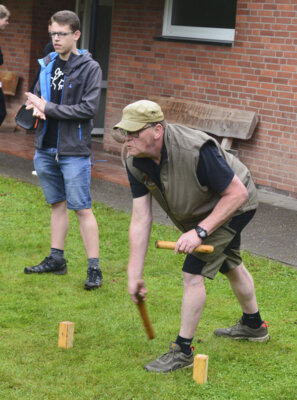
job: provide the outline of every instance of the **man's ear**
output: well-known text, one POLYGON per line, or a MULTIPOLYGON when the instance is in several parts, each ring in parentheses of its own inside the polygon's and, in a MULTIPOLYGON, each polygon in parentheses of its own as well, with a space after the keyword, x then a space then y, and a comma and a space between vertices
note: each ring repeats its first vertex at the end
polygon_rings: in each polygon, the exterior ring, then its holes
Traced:
POLYGON ((74 38, 77 42, 78 41, 81 35, 81 32, 78 30, 74 32, 74 38))
POLYGON ((154 128, 154 137, 155 139, 159 139, 162 136, 163 132, 163 127, 162 125, 158 123, 154 128))

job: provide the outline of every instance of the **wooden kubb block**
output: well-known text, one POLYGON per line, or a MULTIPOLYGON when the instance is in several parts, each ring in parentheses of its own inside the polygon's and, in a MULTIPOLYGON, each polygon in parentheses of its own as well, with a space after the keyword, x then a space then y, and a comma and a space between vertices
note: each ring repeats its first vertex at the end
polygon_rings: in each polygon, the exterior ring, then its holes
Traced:
POLYGON ((208 355, 197 354, 194 358, 193 377, 194 380, 199 384, 203 384, 207 382, 208 366, 208 355))
POLYGON ((65 322, 60 322, 59 327, 59 332, 58 347, 65 348, 63 349, 68 349, 73 347, 74 335, 74 322, 64 321, 65 322))

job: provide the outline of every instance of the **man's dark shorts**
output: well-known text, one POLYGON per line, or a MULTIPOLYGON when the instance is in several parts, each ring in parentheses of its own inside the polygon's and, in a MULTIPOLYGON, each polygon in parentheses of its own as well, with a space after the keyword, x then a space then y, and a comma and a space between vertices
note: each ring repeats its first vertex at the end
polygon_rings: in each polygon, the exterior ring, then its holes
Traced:
POLYGON ((208 239, 203 240, 203 244, 209 244, 214 246, 214 252, 210 254, 195 253, 195 256, 191 254, 188 254, 184 262, 183 271, 192 274, 202 275, 213 280, 217 272, 226 273, 235 268, 242 263, 240 252, 241 231, 248 224, 255 214, 256 210, 252 210, 232 218, 220 227, 207 238, 208 239))

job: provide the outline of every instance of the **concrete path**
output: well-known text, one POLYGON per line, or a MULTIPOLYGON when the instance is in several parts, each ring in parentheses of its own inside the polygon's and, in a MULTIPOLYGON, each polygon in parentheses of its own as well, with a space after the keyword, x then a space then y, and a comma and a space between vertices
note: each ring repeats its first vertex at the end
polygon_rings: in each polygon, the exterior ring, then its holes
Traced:
MULTIPOLYGON (((270 258, 292 266, 297 268, 297 200, 291 199, 286 197, 263 191, 259 191, 260 205, 254 218, 251 222, 245 229, 242 235, 242 248, 247 250, 254 254, 270 258)), ((125 185, 118 184, 105 179, 96 178, 93 178, 91 187, 93 199, 94 200, 106 203, 116 209, 131 212, 131 200, 130 189, 125 185)), ((0 152, 0 175, 16 178, 39 186, 37 177, 32 175, 33 165, 32 160, 19 157, 4 153, 0 152)), ((164 224, 173 226, 165 214, 155 202, 154 205, 154 221, 164 224)))

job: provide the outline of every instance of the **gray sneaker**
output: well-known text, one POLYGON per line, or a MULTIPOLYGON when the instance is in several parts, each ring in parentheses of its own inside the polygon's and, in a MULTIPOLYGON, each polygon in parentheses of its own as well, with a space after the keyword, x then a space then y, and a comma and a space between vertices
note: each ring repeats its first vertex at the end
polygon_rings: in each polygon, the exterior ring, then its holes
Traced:
POLYGON ((267 321, 263 322, 259 328, 255 329, 251 328, 246 325, 242 324, 242 319, 240 319, 238 323, 230 328, 220 329, 216 329, 213 333, 217 336, 227 337, 229 338, 241 340, 246 340, 256 342, 266 342, 270 339, 267 328, 269 325, 267 321))
POLYGON ((96 289, 102 286, 102 282, 103 278, 100 268, 88 268, 87 271, 87 278, 85 282, 85 287, 84 285, 85 290, 91 290, 96 289))
POLYGON ((169 372, 173 371, 177 369, 181 369, 191 367, 193 364, 193 349, 189 355, 184 354, 181 350, 180 346, 174 342, 170 342, 169 351, 161 356, 161 357, 152 362, 148 364, 144 367, 147 371, 160 372, 169 372))

